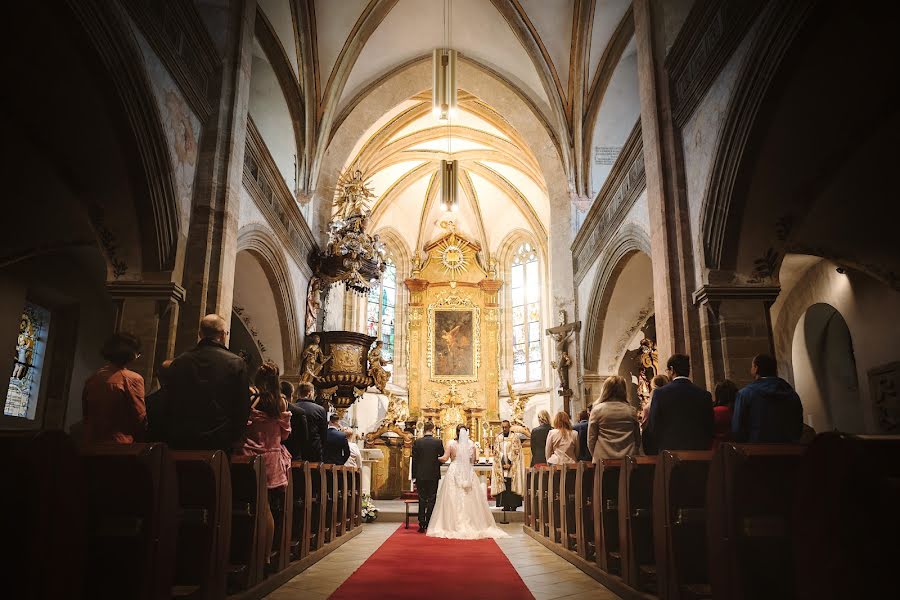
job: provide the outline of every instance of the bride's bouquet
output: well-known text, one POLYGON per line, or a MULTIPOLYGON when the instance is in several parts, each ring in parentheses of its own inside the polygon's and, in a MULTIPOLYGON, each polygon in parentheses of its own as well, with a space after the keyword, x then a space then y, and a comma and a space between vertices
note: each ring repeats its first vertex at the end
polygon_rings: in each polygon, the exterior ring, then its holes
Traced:
POLYGON ((361 501, 361 516, 365 523, 369 523, 374 522, 377 518, 378 514, 378 510, 375 506, 370 494, 363 494, 361 501))

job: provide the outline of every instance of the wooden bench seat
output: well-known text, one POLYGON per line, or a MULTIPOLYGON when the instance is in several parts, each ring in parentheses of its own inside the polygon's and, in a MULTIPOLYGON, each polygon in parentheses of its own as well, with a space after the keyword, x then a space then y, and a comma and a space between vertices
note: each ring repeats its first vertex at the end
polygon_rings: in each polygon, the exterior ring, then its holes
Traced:
POLYGON ((575 525, 575 543, 579 557, 591 561, 595 559, 594 522, 594 476, 595 468, 592 462, 581 461, 577 464, 575 482, 575 512, 576 516, 575 525))
POLYGON ((621 575, 621 565, 619 525, 619 481, 623 460, 619 459, 601 459, 595 468, 593 483, 593 495, 595 499, 593 512, 594 518, 594 533, 595 559, 600 569, 608 573, 616 575, 621 575))
POLYGON ((264 462, 260 456, 232 456, 230 463, 232 490, 232 526, 228 575, 228 586, 230 592, 249 589, 265 578, 264 567, 269 549, 264 545, 266 521, 268 508, 268 495, 264 462))
POLYGON ((653 481, 657 460, 656 456, 630 456, 624 459, 624 466, 620 469, 619 486, 619 508, 618 515, 619 523, 620 549, 623 579, 633 589, 652 593, 656 593, 656 580, 652 514, 653 494, 653 481))

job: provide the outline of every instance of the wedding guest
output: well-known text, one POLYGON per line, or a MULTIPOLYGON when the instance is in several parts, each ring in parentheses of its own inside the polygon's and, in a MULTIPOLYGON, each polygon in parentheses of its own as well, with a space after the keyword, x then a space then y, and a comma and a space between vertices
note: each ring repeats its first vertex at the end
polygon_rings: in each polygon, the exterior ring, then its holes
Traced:
POLYGON ((803 411, 800 398, 788 382, 777 376, 777 364, 774 357, 762 354, 754 357, 751 367, 751 375, 754 380, 739 391, 736 398, 732 423, 732 431, 735 441, 755 443, 786 443, 797 442, 803 434, 803 411))
POLYGON ((356 435, 351 428, 344 428, 344 432, 347 438, 350 452, 350 456, 345 464, 345 466, 357 468, 362 468, 362 458, 361 451, 358 445, 355 441, 357 436, 356 435))
POLYGON ((130 333, 120 332, 108 339, 101 349, 101 355, 108 362, 88 378, 84 385, 82 400, 84 424, 84 440, 86 444, 103 443, 129 444, 143 437, 146 427, 146 411, 144 399, 144 381, 141 375, 128 369, 127 365, 140 357, 140 340, 130 333))
POLYGON ((598 464, 601 459, 620 458, 637 453, 640 447, 641 433, 635 410, 627 401, 627 385, 625 379, 619 376, 612 376, 605 380, 601 389, 600 398, 590 413, 588 432, 588 445, 592 450, 593 461, 598 464))
MULTIPOLYGON (((654 442, 653 454, 667 450, 706 450, 710 448, 713 435, 713 418, 712 399, 709 392, 692 383, 690 379, 690 357, 683 354, 673 354, 667 362, 667 374, 672 378, 671 382, 653 391, 649 420, 646 431, 654 442)), ((649 450, 645 443, 645 451, 649 450)))
POLYGON ((532 429, 530 441, 532 454, 530 466, 533 467, 547 464, 545 448, 548 435, 551 429, 549 412, 542 408, 537 415, 539 425, 532 429))
POLYGON ((716 450, 720 443, 731 440, 731 426, 733 415, 734 406, 738 390, 735 384, 731 381, 727 379, 715 385, 714 394, 714 437, 712 446, 712 450, 716 450))
POLYGON ((669 377, 664 374, 658 374, 651 379, 651 397, 644 407, 640 417, 640 423, 642 434, 641 442, 643 447, 644 453, 649 455, 657 453, 655 441, 648 427, 650 412, 653 400, 653 395, 657 389, 667 385, 670 381, 669 377))
POLYGON ((350 450, 348 441, 346 436, 342 431, 339 423, 340 419, 337 413, 334 413, 330 416, 323 449, 323 462, 327 464, 345 465, 350 456, 350 450))
MULTIPOLYGON (((255 391, 251 397, 249 420, 245 432, 235 448, 235 453, 248 456, 262 456, 265 468, 270 499, 287 486, 291 459, 290 452, 281 444, 291 433, 291 414, 287 409, 287 403, 282 396, 279 381, 279 369, 273 362, 267 361, 258 368, 253 381, 255 391)), ((275 524, 271 509, 267 507, 265 539, 264 548, 272 548, 275 524)), ((266 552, 267 561, 270 552, 266 552)))
POLYGON ((554 427, 548 435, 545 450, 548 464, 553 465, 575 463, 577 458, 578 434, 573 430, 569 415, 565 411, 560 411, 555 416, 553 422, 554 427))
POLYGON ((294 459, 321 463, 323 455, 323 442, 326 436, 328 421, 327 411, 313 400, 314 388, 312 384, 305 382, 300 382, 296 388, 297 402, 289 404, 288 408, 292 414, 292 435, 285 441, 285 445, 291 453, 294 459))
POLYGON ((588 430, 590 410, 582 410, 579 415, 579 421, 573 426, 573 430, 578 434, 579 445, 578 443, 578 455, 577 457, 579 461, 591 461, 591 450, 588 444, 588 430))

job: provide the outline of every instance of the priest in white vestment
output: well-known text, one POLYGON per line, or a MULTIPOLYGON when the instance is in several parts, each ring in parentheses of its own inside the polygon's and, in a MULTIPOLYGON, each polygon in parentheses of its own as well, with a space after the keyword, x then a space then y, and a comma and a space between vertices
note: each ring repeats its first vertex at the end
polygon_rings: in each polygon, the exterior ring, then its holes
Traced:
POLYGON ((507 419, 501 423, 502 431, 494 440, 493 449, 493 463, 492 492, 497 500, 497 505, 509 511, 514 511, 521 505, 524 494, 525 470, 521 441, 519 435, 511 432, 511 424, 507 419))

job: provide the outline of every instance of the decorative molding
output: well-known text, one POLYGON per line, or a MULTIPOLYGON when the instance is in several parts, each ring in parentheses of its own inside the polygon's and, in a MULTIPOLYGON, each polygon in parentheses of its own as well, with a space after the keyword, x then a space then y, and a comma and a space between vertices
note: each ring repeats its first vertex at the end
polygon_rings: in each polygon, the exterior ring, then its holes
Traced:
POLYGON ((590 266, 596 259, 646 186, 645 171, 640 120, 635 125, 604 184, 592 205, 571 247, 576 286, 580 283, 590 266))
POLYGON ((700 214, 700 221, 705 267, 712 269, 726 268, 726 233, 735 218, 732 208, 738 171, 761 105, 783 59, 809 13, 813 0, 799 0, 790 3, 772 2, 762 14, 759 33, 754 40, 739 74, 716 147, 714 160, 700 214))
POLYGON ((183 302, 186 296, 186 290, 176 283, 169 281, 115 281, 106 283, 106 288, 111 297, 115 299, 132 298, 136 297, 183 302))
POLYGON ((778 286, 763 286, 703 285, 692 294, 693 303, 698 306, 728 300, 740 300, 774 302, 782 289, 778 286))
POLYGON ((694 4, 666 59, 666 64, 669 75, 674 121, 679 127, 685 123, 699 104, 705 94, 738 45, 765 4, 767 0, 702 0, 694 4))
POLYGON ((314 237, 299 208, 252 119, 248 114, 247 129, 247 143, 244 160, 243 183, 258 207, 284 246, 307 277, 313 276, 308 262, 311 252, 318 247, 314 237))
POLYGON ((216 90, 213 84, 216 70, 221 60, 193 3, 188 0, 169 0, 162 2, 155 0, 121 0, 123 4, 175 81, 204 124, 212 113, 211 99, 216 90))

